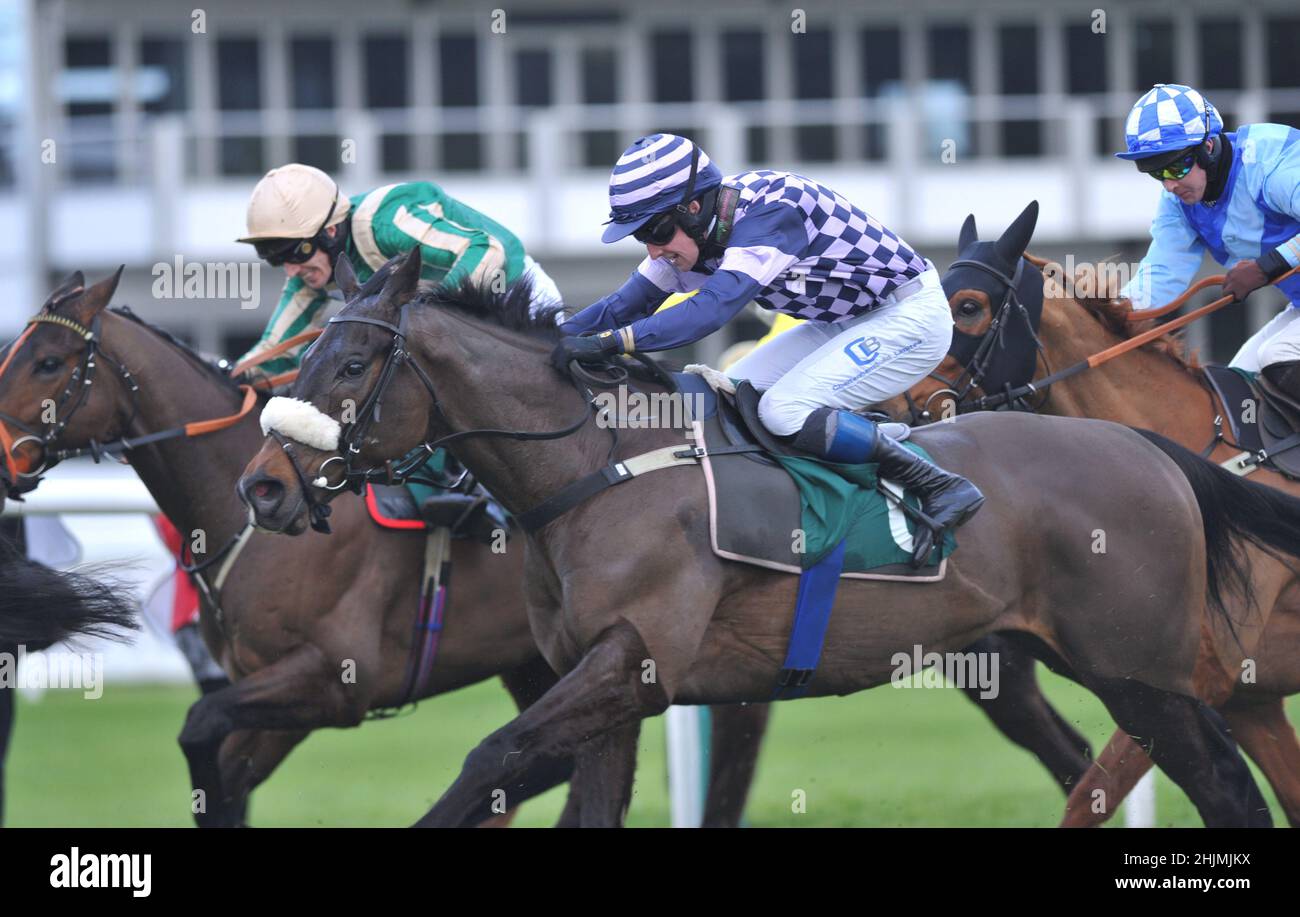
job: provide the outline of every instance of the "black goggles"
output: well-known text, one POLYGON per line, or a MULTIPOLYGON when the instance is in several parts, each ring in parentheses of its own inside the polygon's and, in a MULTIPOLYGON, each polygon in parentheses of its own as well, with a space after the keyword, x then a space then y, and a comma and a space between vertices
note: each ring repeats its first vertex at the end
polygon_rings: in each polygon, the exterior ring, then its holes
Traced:
POLYGON ((306 262, 320 249, 317 238, 292 240, 276 239, 258 240, 253 243, 259 257, 269 265, 275 268, 287 263, 298 264, 306 262))
POLYGON ((674 238, 677 228, 677 222, 674 211, 667 211, 653 217, 634 232, 632 237, 641 244, 651 244, 661 246, 668 244, 674 238))

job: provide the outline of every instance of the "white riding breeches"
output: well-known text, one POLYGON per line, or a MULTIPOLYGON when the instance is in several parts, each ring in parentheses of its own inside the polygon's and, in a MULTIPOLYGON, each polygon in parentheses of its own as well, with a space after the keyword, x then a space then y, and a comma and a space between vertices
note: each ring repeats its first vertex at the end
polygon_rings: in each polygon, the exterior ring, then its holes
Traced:
POLYGON ((1300 307, 1288 306, 1247 340, 1229 364, 1234 367, 1257 373, 1267 366, 1277 363, 1300 360, 1300 313, 1300 307))
POLYGON ((940 364, 950 347, 953 331, 952 315, 937 272, 932 268, 891 295, 875 310, 841 323, 805 322, 791 328, 746 356, 727 370, 727 376, 747 379, 763 394, 758 408, 761 421, 775 435, 797 434, 810 414, 819 407, 855 410, 898 396, 925 378, 940 364))
POLYGON ((536 261, 529 255, 525 255, 523 277, 528 279, 532 286, 532 294, 530 302, 530 311, 535 312, 539 309, 554 306, 563 306, 563 301, 557 286, 536 261))

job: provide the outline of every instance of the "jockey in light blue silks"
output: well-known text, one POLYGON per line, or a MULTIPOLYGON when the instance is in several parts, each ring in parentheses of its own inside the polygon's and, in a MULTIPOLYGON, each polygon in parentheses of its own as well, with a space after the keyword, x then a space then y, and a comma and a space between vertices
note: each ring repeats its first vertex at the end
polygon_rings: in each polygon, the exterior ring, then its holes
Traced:
MULTIPOLYGON (((762 394, 758 412, 765 427, 799 447, 836 463, 879 463, 881 475, 917 492, 924 511, 939 530, 960 525, 982 505, 983 495, 966 479, 942 470, 880 433, 874 423, 853 411, 901 394, 935 369, 948 350, 954 324, 935 267, 898 236, 838 193, 805 177, 784 171, 751 171, 727 177, 692 140, 669 134, 656 134, 637 140, 618 160, 610 181, 611 218, 602 238, 608 244, 632 235, 649 254, 620 289, 595 303, 561 326, 565 336, 555 351, 555 362, 600 361, 610 354, 666 350, 698 341, 721 327, 750 303, 807 319, 729 368, 728 375, 749 380, 762 394), (656 314, 655 310, 671 293, 699 291, 673 308, 656 314)), ((935 533, 918 527, 915 562, 927 560, 935 533)))
MULTIPOLYGON (((1205 251, 1228 270, 1223 290, 1239 300, 1300 264, 1300 131, 1281 124, 1241 125, 1235 133, 1227 133, 1216 109, 1198 91, 1182 85, 1158 84, 1137 101, 1126 122, 1126 150, 1115 155, 1135 162, 1139 170, 1161 181, 1165 189, 1151 227, 1152 243, 1135 276, 1120 292, 1137 309, 1159 306, 1182 293, 1199 269, 1205 251)), ((1245 343, 1230 365, 1260 373, 1293 397, 1300 397, 1300 275, 1279 283, 1291 304, 1245 343)))

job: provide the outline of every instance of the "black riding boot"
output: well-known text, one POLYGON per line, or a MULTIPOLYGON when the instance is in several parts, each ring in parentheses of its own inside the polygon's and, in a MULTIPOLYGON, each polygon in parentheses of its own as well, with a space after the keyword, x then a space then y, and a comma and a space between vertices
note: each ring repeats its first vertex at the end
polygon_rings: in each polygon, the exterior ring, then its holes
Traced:
POLYGON ((927 562, 938 535, 947 529, 959 527, 978 510, 984 501, 982 493, 967 479, 936 466, 879 431, 874 421, 849 411, 820 407, 810 415, 792 442, 795 446, 838 463, 852 464, 879 463, 879 476, 898 483, 918 496, 922 504, 921 512, 934 523, 934 527, 916 524, 912 565, 919 568, 927 562))
POLYGON ((1277 389, 1290 400, 1293 406, 1300 406, 1300 361, 1285 361, 1271 364, 1262 368, 1261 374, 1277 389))

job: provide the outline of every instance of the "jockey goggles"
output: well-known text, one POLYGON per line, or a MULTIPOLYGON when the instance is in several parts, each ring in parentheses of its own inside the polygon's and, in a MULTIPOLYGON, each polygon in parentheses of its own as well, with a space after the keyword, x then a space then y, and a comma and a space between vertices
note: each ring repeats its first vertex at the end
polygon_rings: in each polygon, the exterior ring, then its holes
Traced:
POLYGON ((1189 174, 1196 162, 1196 151, 1194 150, 1178 158, 1172 162, 1166 163, 1151 169, 1143 169, 1144 173, 1159 181, 1172 180, 1180 180, 1189 174))
POLYGON ((689 215, 689 205, 694 195, 700 153, 698 145, 692 144, 692 151, 689 178, 681 202, 669 210, 654 216, 632 233, 633 237, 639 244, 650 244, 661 246, 668 244, 674 237, 679 223, 678 216, 689 215))
POLYGON ((252 242, 259 257, 271 267, 278 267, 284 264, 303 264, 325 247, 322 236, 337 206, 338 198, 337 193, 320 227, 311 237, 302 239, 273 239, 257 240, 252 242))

